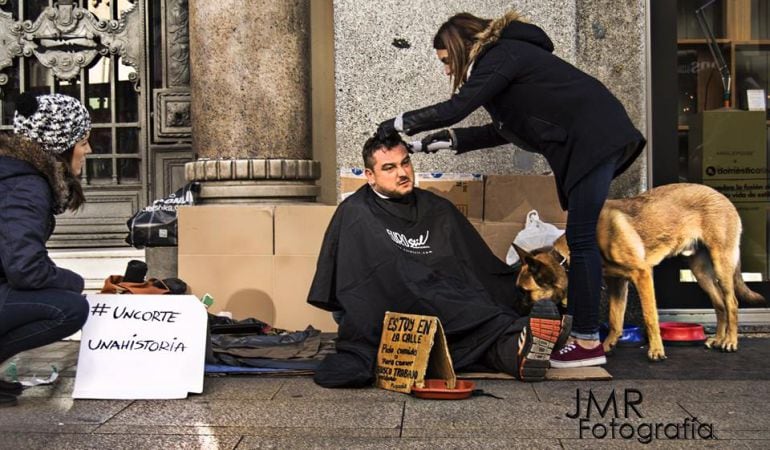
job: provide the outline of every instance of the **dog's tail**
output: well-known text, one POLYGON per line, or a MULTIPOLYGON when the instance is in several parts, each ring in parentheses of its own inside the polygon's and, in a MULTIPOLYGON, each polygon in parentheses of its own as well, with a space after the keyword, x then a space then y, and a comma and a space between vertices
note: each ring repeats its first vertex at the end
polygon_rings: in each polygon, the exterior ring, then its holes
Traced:
POLYGON ((742 302, 751 305, 762 305, 767 303, 765 298, 760 294, 755 292, 748 288, 742 278, 741 272, 740 261, 737 265, 734 275, 734 285, 736 297, 742 302))

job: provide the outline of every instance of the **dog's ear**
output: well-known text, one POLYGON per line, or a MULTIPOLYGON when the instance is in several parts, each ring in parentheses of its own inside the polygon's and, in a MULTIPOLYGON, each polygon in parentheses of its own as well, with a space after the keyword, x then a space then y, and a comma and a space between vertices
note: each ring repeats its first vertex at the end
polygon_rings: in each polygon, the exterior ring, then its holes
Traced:
POLYGON ((531 254, 514 243, 510 244, 513 246, 521 261, 528 264, 527 260, 532 259, 532 255, 531 254))

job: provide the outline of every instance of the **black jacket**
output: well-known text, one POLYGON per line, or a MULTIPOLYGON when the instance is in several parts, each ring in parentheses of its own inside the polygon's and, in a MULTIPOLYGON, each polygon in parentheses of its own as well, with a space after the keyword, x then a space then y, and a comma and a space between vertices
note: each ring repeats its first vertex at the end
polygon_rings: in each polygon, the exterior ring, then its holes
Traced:
POLYGON ((473 65, 468 79, 448 101, 403 114, 403 129, 407 135, 452 125, 483 105, 494 121, 486 126, 455 129, 457 153, 511 143, 526 150, 543 154, 554 172, 562 207, 567 210, 567 195, 576 182, 600 164, 614 157, 619 161, 615 176, 626 170, 643 149, 645 140, 631 122, 623 106, 599 81, 552 54, 553 44, 543 30, 534 25, 516 21, 508 21, 505 17, 492 23, 502 28, 500 36, 477 44, 482 48, 473 65))
POLYGON ((367 184, 340 204, 326 232, 308 298, 309 304, 331 311, 344 310, 345 314, 339 328, 336 354, 328 355, 316 373, 315 381, 324 387, 365 386, 374 381, 377 350, 385 311, 437 316, 443 326, 455 368, 461 370, 477 363, 498 337, 512 325, 519 316, 517 309, 521 307, 515 286, 516 272, 493 255, 473 227, 450 202, 427 191, 415 189, 417 214, 414 220, 404 220, 386 209, 367 184))
POLYGON ((0 311, 6 300, 9 289, 30 290, 53 288, 81 293, 84 285, 83 278, 69 270, 57 267, 49 257, 45 244, 52 233, 55 225, 54 212, 61 212, 69 200, 69 190, 62 171, 66 169, 37 145, 25 139, 0 134, 0 311))

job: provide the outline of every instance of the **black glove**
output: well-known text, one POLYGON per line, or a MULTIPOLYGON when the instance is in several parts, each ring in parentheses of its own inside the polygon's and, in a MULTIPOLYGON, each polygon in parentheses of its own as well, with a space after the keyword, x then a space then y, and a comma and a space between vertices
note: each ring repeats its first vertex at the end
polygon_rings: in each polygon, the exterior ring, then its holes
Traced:
POLYGON ((441 149, 455 149, 454 144, 453 134, 448 128, 443 130, 429 134, 421 140, 421 151, 427 153, 434 153, 441 149))
POLYGON ((384 140, 393 133, 397 133, 395 126, 395 117, 394 119, 390 119, 383 122, 379 125, 376 133, 379 140, 384 140))

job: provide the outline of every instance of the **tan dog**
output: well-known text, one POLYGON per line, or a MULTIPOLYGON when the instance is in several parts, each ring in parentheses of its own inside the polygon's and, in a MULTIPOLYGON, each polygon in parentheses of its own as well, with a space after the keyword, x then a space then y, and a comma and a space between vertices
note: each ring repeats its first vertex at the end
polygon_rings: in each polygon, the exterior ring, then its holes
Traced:
MULTIPOLYGON (((597 223, 597 239, 603 259, 604 276, 609 298, 609 333, 604 342, 604 351, 609 351, 615 346, 622 332, 626 306, 628 281, 633 282, 640 296, 643 317, 649 342, 648 358, 654 361, 666 358, 661 338, 653 282, 653 267, 666 258, 681 255, 686 257, 699 285, 708 295, 715 309, 717 320, 716 335, 706 340, 706 346, 718 348, 724 351, 736 351, 738 346, 737 327, 738 298, 746 302, 756 304, 764 302, 764 297, 750 290, 742 280, 740 269, 740 237, 742 229, 740 217, 731 202, 717 191, 704 185, 680 183, 658 187, 632 198, 606 201, 597 223)), ((517 283, 534 302, 549 298, 559 303, 566 299, 567 279, 565 267, 569 260, 569 251, 565 234, 554 242, 553 248, 540 249, 529 253, 516 247, 523 264, 517 283)))

